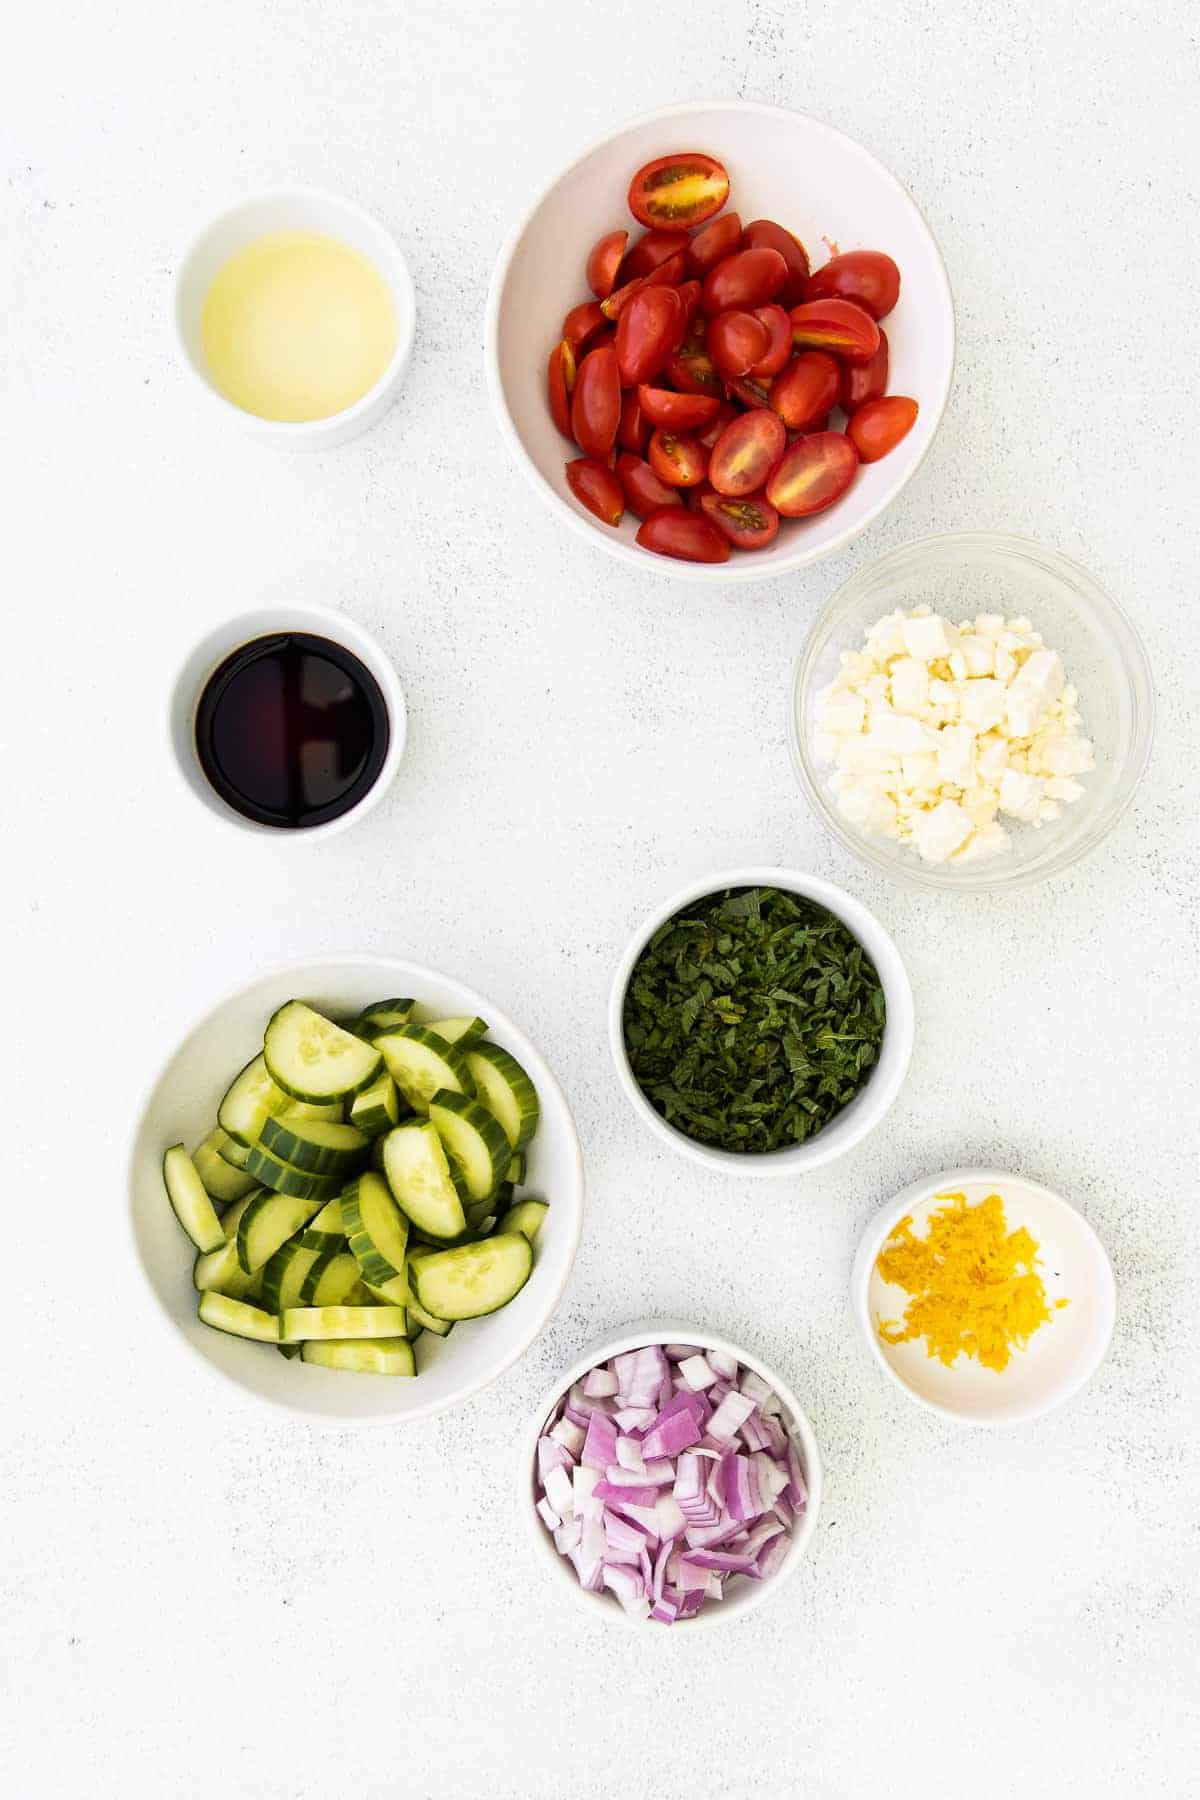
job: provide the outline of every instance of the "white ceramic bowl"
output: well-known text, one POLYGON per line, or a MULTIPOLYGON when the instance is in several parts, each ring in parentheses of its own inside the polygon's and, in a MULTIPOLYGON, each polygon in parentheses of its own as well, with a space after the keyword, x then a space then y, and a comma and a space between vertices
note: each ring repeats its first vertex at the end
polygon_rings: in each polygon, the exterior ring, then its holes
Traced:
POLYGON ((379 421, 397 397, 410 359, 415 331, 415 296, 408 266, 393 236, 376 218, 348 199, 310 188, 273 191, 241 201, 206 224, 185 249, 175 275, 172 310, 174 336, 181 361, 207 399, 227 417, 258 438, 284 449, 325 449, 347 442, 379 421), (316 232, 339 240, 369 258, 390 289, 396 309, 397 341, 393 356, 377 383, 352 406, 327 418, 297 422, 272 421, 250 414, 228 399, 212 381, 202 347, 201 326, 204 304, 215 275, 232 256, 267 234, 293 230, 316 232))
POLYGON ((716 585, 768 579, 805 565, 844 546, 886 508, 918 469, 932 442, 947 402, 954 361, 954 315, 949 283, 937 244, 915 203, 898 181, 859 144, 815 119, 784 109, 740 100, 670 106, 631 122, 583 151, 537 198, 506 239, 493 274, 486 317, 485 354, 489 386, 498 422, 517 464, 558 517, 586 540, 634 568, 716 585), (835 507, 808 520, 785 521, 773 546, 714 565, 693 564, 653 555, 635 546, 638 521, 628 514, 617 529, 605 527, 577 504, 566 485, 563 466, 575 453, 550 419, 546 397, 546 363, 568 308, 590 296, 583 268, 592 245, 604 232, 627 225, 635 238, 640 228, 627 212, 627 186, 640 165, 659 155, 682 149, 704 150, 723 161, 731 177, 730 207, 746 222, 769 216, 798 234, 816 265, 825 260, 824 237, 842 249, 877 248, 892 254, 902 270, 902 298, 884 323, 890 346, 890 392, 915 396, 921 407, 914 429, 888 457, 860 469, 851 490, 835 507))
POLYGON ((632 1618, 609 1591, 595 1593, 581 1588, 572 1564, 558 1552, 536 1511, 536 1443, 556 1406, 572 1385, 595 1366, 625 1352, 653 1344, 684 1343, 731 1355, 767 1382, 782 1404, 784 1417, 798 1445, 808 1496, 807 1508, 790 1533, 788 1553, 773 1576, 763 1581, 740 1581, 731 1584, 726 1597, 666 1629, 692 1632, 741 1619, 777 1594, 783 1582, 794 1573, 815 1532, 822 1496, 822 1466, 815 1434, 794 1393, 773 1368, 728 1339, 678 1320, 636 1321, 592 1343, 557 1380, 541 1401, 521 1446, 517 1467, 517 1499, 535 1554, 562 1593, 569 1594, 595 1617, 639 1629, 665 1629, 658 1622, 632 1618))
POLYGON ((403 692, 393 664, 373 638, 346 615, 324 608, 277 607, 240 615, 210 630, 188 655, 173 684, 168 703, 168 733, 173 759, 188 792, 213 816, 236 831, 284 844, 313 842, 338 833, 358 822, 378 804, 395 776, 403 756, 406 737, 406 709, 403 692), (373 675, 381 691, 389 720, 389 747, 375 782, 349 810, 323 823, 293 829, 260 823, 234 810, 208 781, 197 758, 195 724, 198 704, 210 676, 234 650, 258 638, 287 632, 297 632, 328 638, 354 653, 373 675))
POLYGON ((856 1145, 881 1121, 898 1095, 908 1068, 914 1041, 913 997, 907 973, 893 939, 863 904, 830 883, 797 871, 770 867, 750 867, 719 872, 688 884, 655 909, 636 931, 617 968, 610 995, 609 1012, 610 1046, 619 1083, 636 1113, 658 1138, 695 1162, 727 1172, 756 1176, 799 1177, 837 1159, 856 1145), (632 1071, 624 1042, 623 1001, 631 973, 643 948, 660 926, 689 904, 727 889, 771 886, 808 898, 838 917, 868 952, 884 987, 886 1022, 880 1059, 854 1100, 807 1143, 763 1154, 742 1154, 704 1146, 667 1123, 644 1095, 632 1071))
POLYGON ((178 1044, 141 1108, 133 1136, 128 1169, 129 1215, 136 1261, 176 1345, 196 1363, 247 1395, 307 1421, 341 1426, 400 1422, 427 1416, 458 1404, 490 1383, 522 1355, 555 1311, 572 1267, 582 1225, 583 1164, 575 1126, 563 1091, 539 1052, 511 1020, 473 989, 435 970, 386 956, 327 957, 277 970, 226 996, 178 1044), (396 994, 418 997, 418 1018, 470 1014, 488 1019, 492 1036, 522 1063, 536 1086, 541 1104, 540 1128, 529 1150, 529 1189, 550 1201, 529 1282, 509 1306, 486 1318, 457 1324, 445 1340, 424 1333, 417 1347, 417 1379, 353 1376, 285 1360, 269 1347, 226 1336, 199 1323, 191 1277, 194 1254, 172 1213, 161 1183, 163 1150, 180 1139, 191 1147, 211 1129, 217 1105, 233 1074, 261 1047, 262 1031, 270 1014, 290 997, 300 997, 337 1016, 353 1013, 377 998, 396 994))
POLYGON ((1012 1425, 1038 1417, 1065 1402, 1087 1383, 1106 1355, 1115 1323, 1115 1283, 1107 1253, 1085 1218, 1063 1197, 1027 1179, 993 1168, 958 1168, 914 1183, 879 1211, 862 1239, 852 1270, 852 1307, 870 1352, 887 1377, 918 1403, 954 1422, 982 1426, 1012 1425), (911 1213, 917 1235, 923 1236, 938 1195, 962 1191, 972 1205, 999 1191, 1010 1231, 1024 1224, 1040 1247, 1040 1269, 1053 1315, 1000 1373, 962 1356, 949 1368, 927 1354, 922 1340, 892 1346, 879 1340, 876 1318, 901 1318, 909 1299, 903 1290, 883 1282, 875 1266, 880 1251, 902 1217, 911 1213), (1068 1297, 1068 1307, 1055 1311, 1055 1299, 1068 1297))

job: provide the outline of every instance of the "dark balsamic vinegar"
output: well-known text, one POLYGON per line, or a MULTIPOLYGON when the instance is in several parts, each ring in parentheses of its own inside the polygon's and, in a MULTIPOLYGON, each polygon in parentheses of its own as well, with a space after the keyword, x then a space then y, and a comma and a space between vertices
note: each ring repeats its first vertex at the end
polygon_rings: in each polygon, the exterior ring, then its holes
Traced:
POLYGON ((232 808, 255 822, 287 829, 311 827, 338 818, 361 800, 377 779, 387 754, 390 732, 387 710, 378 682, 358 657, 337 643, 303 632, 257 638, 229 654, 206 683, 197 709, 195 734, 199 761, 212 787, 232 808))

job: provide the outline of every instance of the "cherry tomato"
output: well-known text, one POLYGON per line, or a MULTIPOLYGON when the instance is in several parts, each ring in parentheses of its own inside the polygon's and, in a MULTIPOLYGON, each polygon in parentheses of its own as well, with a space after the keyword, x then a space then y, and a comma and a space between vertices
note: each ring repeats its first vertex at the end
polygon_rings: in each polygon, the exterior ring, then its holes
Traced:
POLYGON ((624 307, 635 294, 651 286, 675 286, 683 279, 685 265, 684 252, 678 252, 647 274, 625 283, 599 304, 604 315, 609 321, 616 321, 624 307))
POLYGON ((597 301, 582 302, 570 310, 563 321, 562 336, 577 357, 584 348, 608 322, 597 301))
POLYGON ((719 405, 717 412, 710 422, 695 434, 698 440, 706 449, 711 450, 727 424, 740 416, 739 409, 728 402, 723 400, 719 405))
POLYGON ((742 497, 761 489, 786 450, 786 433, 781 420, 770 409, 757 409, 741 415, 727 426, 713 448, 708 473, 714 488, 723 496, 742 497))
POLYGON ((804 302, 790 311, 793 341, 797 348, 822 348, 853 363, 868 363, 878 348, 879 328, 869 314, 854 303, 838 298, 804 302))
POLYGON ((695 226, 709 219, 725 205, 729 192, 729 177, 723 166, 713 158, 698 152, 679 152, 650 161, 636 172, 629 187, 628 205, 635 218, 646 226, 695 226))
POLYGON ((678 393, 665 389, 644 385, 638 388, 637 397, 643 417, 653 425, 676 431, 694 431, 709 424, 720 413, 722 402, 715 397, 690 393, 678 393))
POLYGON ((646 460, 626 452, 617 457, 616 474, 624 493, 626 505, 639 519, 643 519, 652 512, 666 506, 682 504, 682 497, 676 489, 665 484, 646 460))
POLYGON ((715 492, 702 497, 701 506, 703 514, 737 549, 750 550, 764 548, 775 539, 779 528, 779 513, 761 494, 736 499, 715 492))
POLYGON ((641 547, 659 554, 694 562, 719 563, 729 560, 730 544, 708 520, 691 512, 685 507, 667 506, 649 515, 638 530, 636 541, 641 547))
POLYGON ((811 430, 817 419, 827 414, 839 398, 841 372, 837 361, 825 351, 807 350, 796 355, 770 385, 769 404, 790 429, 804 431, 811 430))
POLYGON ((658 428, 652 434, 649 445, 648 456, 650 467, 661 480, 674 487, 692 487, 704 480, 708 472, 709 454, 699 443, 695 437, 658 428))
POLYGON ((745 229, 742 240, 742 248, 773 248, 783 256, 788 270, 786 283, 777 298, 787 310, 805 298, 805 286, 809 273, 809 260, 803 245, 795 235, 773 221, 764 219, 751 222, 745 229))
POLYGON ((579 365, 571 403, 571 424, 574 438, 585 455, 603 461, 607 459, 613 447, 621 409, 621 394, 616 352, 612 346, 607 345, 590 351, 579 365))
POLYGON ((767 408, 769 404, 769 384, 749 375, 728 380, 726 386, 728 393, 739 400, 743 406, 751 408, 767 408))
POLYGON ((745 375, 770 349, 770 336, 767 326, 752 313, 743 311, 730 311, 719 314, 710 321, 706 341, 708 352, 719 373, 728 381, 745 375))
POLYGON ((674 287, 648 287, 635 295, 619 316, 616 335, 616 353, 620 382, 623 387, 635 387, 656 375, 682 337, 685 321, 678 292, 674 287))
POLYGON ((676 291, 684 305, 686 322, 689 328, 693 317, 697 314, 702 293, 700 281, 690 280, 681 284, 676 291))
POLYGON ((707 479, 699 485, 685 491, 682 496, 684 503, 688 509, 695 513, 702 514, 704 497, 716 492, 711 483, 707 479))
POLYGON ((735 211, 722 215, 700 229, 689 241, 687 263, 689 274, 702 279, 715 264, 738 250, 741 243, 741 224, 739 216, 735 211))
POLYGON ((550 355, 548 371, 548 393, 550 410, 555 424, 561 433, 569 438, 572 434, 570 419, 570 397, 576 378, 576 363, 574 354, 569 343, 564 339, 554 347, 550 355))
POLYGON ((880 343, 874 355, 866 364, 843 363, 841 370, 839 403, 848 416, 869 401, 881 398, 886 391, 889 368, 889 345, 886 332, 880 327, 880 343))
POLYGON ((787 265, 778 251, 767 248, 740 251, 716 264, 704 278, 701 304, 709 317, 727 310, 751 310, 772 301, 787 280, 787 265))
POLYGON ((640 458, 644 453, 652 428, 650 421, 643 415, 636 390, 623 395, 618 429, 618 441, 624 450, 640 458))
POLYGON ((680 348, 669 357, 665 366, 666 376, 683 393, 709 395, 719 400, 724 397, 724 389, 719 375, 710 357, 703 337, 697 338, 689 332, 680 348))
POLYGON ((766 498, 784 517, 804 517, 823 511, 841 498, 853 480, 858 461, 854 445, 842 433, 826 431, 801 437, 788 448, 766 485, 766 498))
POLYGON ((806 300, 841 298, 858 304, 877 321, 887 315, 897 303, 901 281, 900 272, 892 257, 877 251, 853 251, 834 256, 809 278, 804 296, 806 300))
POLYGON ((907 435, 918 415, 918 403, 909 397, 888 396, 867 402, 858 408, 848 422, 847 433, 863 463, 873 463, 886 455, 907 435))
POLYGON ((755 309, 754 315, 766 326, 769 336, 768 352, 751 367, 749 374, 753 379, 766 380, 776 375, 785 365, 791 353, 791 328, 789 314, 779 304, 771 304, 755 309))
POLYGON ((575 497, 602 522, 613 527, 619 524, 625 508, 625 497, 621 483, 611 469, 603 462, 590 457, 584 457, 565 464, 566 479, 575 497))
POLYGON ((691 242, 690 235, 685 229, 652 229, 644 233, 627 252, 620 272, 623 283, 645 276, 680 251, 686 252, 691 242))
POLYGON ((618 230, 606 234, 595 244, 588 257, 586 267, 586 277, 593 294, 599 299, 604 299, 612 292, 628 240, 628 231, 618 230))

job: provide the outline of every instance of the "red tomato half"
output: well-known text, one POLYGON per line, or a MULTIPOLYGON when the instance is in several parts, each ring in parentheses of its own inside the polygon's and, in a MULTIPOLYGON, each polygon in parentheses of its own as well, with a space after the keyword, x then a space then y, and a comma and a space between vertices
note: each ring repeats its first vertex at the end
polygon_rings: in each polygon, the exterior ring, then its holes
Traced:
POLYGON ((770 337, 767 326, 751 312, 730 311, 719 314, 710 321, 706 339, 708 352, 719 373, 728 381, 745 375, 769 351, 770 337))
POLYGON ((643 456, 652 428, 650 422, 643 416, 636 391, 631 391, 623 396, 618 429, 618 440, 623 449, 639 457, 643 456))
POLYGON ((888 396, 867 402, 856 410, 847 426, 847 434, 863 463, 873 463, 886 455, 907 435, 918 415, 918 404, 914 399, 900 396, 888 396))
POLYGON ((841 370, 836 360, 825 351, 807 350, 796 355, 771 384, 769 400, 771 406, 790 429, 804 431, 812 429, 818 419, 826 416, 838 399, 841 380, 841 370))
POLYGON ((599 304, 607 320, 616 321, 624 307, 636 293, 648 287, 660 285, 673 286, 682 281, 685 268, 684 252, 677 252, 647 274, 625 283, 599 304))
POLYGON ((708 395, 719 400, 724 397, 724 389, 719 375, 708 352, 704 339, 695 337, 690 332, 680 348, 669 357, 665 366, 666 376, 683 393, 708 395))
POLYGON ((709 155, 697 152, 677 152, 646 163, 634 176, 628 192, 628 204, 635 218, 648 227, 663 226, 692 227, 709 219, 725 205, 729 192, 729 177, 723 166, 709 155))
POLYGON ((650 467, 659 478, 670 486, 687 488, 697 486, 708 474, 709 454, 694 437, 687 434, 667 431, 659 428, 651 436, 648 452, 650 467))
POLYGON ((688 251, 691 241, 689 232, 677 228, 664 230, 652 229, 644 233, 627 252, 620 273, 623 282, 628 282, 648 274, 680 251, 688 251))
POLYGON ((588 353, 579 365, 571 403, 571 424, 574 437, 585 455, 604 462, 612 450, 620 417, 621 395, 616 353, 612 346, 605 345, 588 353))
POLYGON ((612 292, 628 240, 628 231, 621 230, 609 233, 600 239, 589 254, 586 267, 586 275, 590 288, 597 299, 604 299, 612 292))
POLYGON ((581 302, 570 310, 563 321, 562 336, 577 357, 584 348, 608 323, 598 301, 581 302))
POLYGON ((569 343, 565 339, 554 347, 550 355, 548 370, 548 394, 550 410, 555 424, 561 433, 568 437, 572 436, 570 417, 570 397, 576 378, 576 363, 574 354, 569 343))
POLYGON ((724 399, 719 405, 717 413, 710 422, 696 433, 699 442, 711 451, 726 425, 740 416, 739 409, 724 399))
POLYGON ((877 321, 886 316, 897 304, 901 282, 900 271, 892 258, 884 253, 870 250, 846 252, 833 257, 809 278, 804 296, 806 300, 841 298, 858 304, 877 321))
POLYGON ((639 529, 636 541, 642 547, 659 554, 683 560, 708 563, 719 563, 729 560, 730 544, 708 520, 693 513, 685 507, 668 506, 648 516, 639 529))
POLYGON ((725 384, 729 395, 740 401, 743 406, 750 408, 765 408, 769 406, 769 384, 749 375, 739 378, 732 378, 725 384))
POLYGON ((604 524, 615 527, 619 524, 624 511, 625 499, 622 486, 613 472, 606 464, 590 457, 584 457, 565 464, 566 479, 577 499, 604 524))
POLYGON ((740 251, 725 258, 710 269, 704 279, 701 305, 709 317, 727 310, 752 310, 773 300, 787 281, 787 265, 780 253, 767 247, 740 251))
POLYGON ((801 437, 788 448, 767 483, 766 498, 784 517, 804 517, 823 511, 841 498, 852 483, 859 459, 853 445, 842 433, 826 431, 801 437))
POLYGON ((753 379, 768 380, 774 376, 785 366, 791 353, 791 327, 789 315, 779 304, 770 304, 754 309, 754 314, 767 328, 770 340, 768 350, 751 368, 748 373, 753 379))
POLYGON ((715 264, 737 251, 741 243, 741 221, 736 211, 722 215, 701 228, 689 242, 687 262, 689 274, 702 279, 715 264))
POLYGON ((805 286, 809 273, 809 260, 803 245, 796 236, 772 220, 755 220, 745 228, 742 239, 742 249, 770 248, 779 252, 784 258, 788 272, 786 282, 777 299, 788 310, 805 298, 805 286))
POLYGON ((639 519, 644 519, 652 512, 666 506, 682 504, 682 498, 677 490, 663 483, 648 463, 638 456, 623 452, 617 459, 616 474, 624 493, 626 505, 639 519))
POLYGON ((889 371, 889 346, 886 332, 881 328, 879 334, 879 345, 873 357, 865 364, 842 364, 839 403, 848 416, 853 414, 857 408, 883 396, 886 391, 889 371))
POLYGON ((720 413, 722 402, 713 396, 690 393, 676 393, 669 390, 651 386, 643 386, 638 389, 637 398, 642 416, 653 425, 677 431, 694 431, 711 423, 720 413))
POLYGON ((779 530, 779 513, 762 495, 734 498, 714 492, 703 497, 701 504, 703 514, 737 549, 750 550, 764 548, 774 540, 779 530))
POLYGON ((791 311, 793 341, 797 348, 818 348, 827 350, 851 362, 868 363, 878 349, 879 328, 871 316, 855 303, 839 298, 831 298, 802 303, 791 311))
POLYGON ((648 381, 657 374, 682 338, 686 322, 678 291, 672 287, 652 286, 639 291, 622 310, 618 319, 615 348, 621 386, 629 388, 648 381))
POLYGON ((708 475, 715 489, 723 496, 738 498, 752 494, 762 488, 786 449, 786 433, 782 421, 770 409, 756 409, 741 415, 727 426, 714 446, 709 464, 708 475))

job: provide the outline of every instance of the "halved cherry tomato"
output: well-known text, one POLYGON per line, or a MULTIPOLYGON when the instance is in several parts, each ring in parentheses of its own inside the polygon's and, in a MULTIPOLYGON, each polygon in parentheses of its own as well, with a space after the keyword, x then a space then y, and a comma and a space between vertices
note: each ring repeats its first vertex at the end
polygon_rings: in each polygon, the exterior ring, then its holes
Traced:
POLYGON ((803 245, 795 235, 773 221, 764 219, 751 222, 744 230, 741 248, 773 248, 783 256, 788 269, 787 280, 777 299, 788 310, 805 298, 804 288, 809 274, 809 259, 803 245))
POLYGON ((701 305, 709 317, 727 310, 752 310, 773 300, 787 281, 787 264, 780 253, 767 247, 739 251, 717 263, 704 278, 701 305))
POLYGON ((689 326, 699 307, 702 291, 700 282, 696 280, 690 280, 683 283, 675 290, 684 304, 686 321, 689 326))
POLYGON ((834 256, 809 278, 804 296, 806 300, 841 298, 858 304, 877 321, 886 316, 897 304, 901 282, 900 272, 894 260, 885 253, 870 250, 848 252, 834 256))
POLYGON ((740 410, 724 399, 720 404, 717 412, 709 424, 695 433, 699 442, 707 449, 711 450, 727 424, 740 416, 740 410))
POLYGON ((848 416, 868 402, 882 397, 886 391, 888 377, 889 347, 886 333, 881 327, 879 345, 874 355, 866 364, 842 364, 839 403, 848 416))
POLYGON ((665 506, 682 504, 682 497, 676 489, 665 484, 643 458, 626 452, 617 457, 616 474, 624 493, 626 505, 638 518, 645 518, 652 512, 665 506))
POLYGON ((727 426, 713 448, 708 470, 709 479, 720 494, 732 497, 746 496, 762 488, 786 449, 786 434, 782 421, 769 409, 757 409, 742 415, 727 426))
POLYGON ((628 231, 620 230, 608 233, 596 243, 589 255, 586 267, 586 277, 593 294, 599 299, 604 299, 612 292, 628 240, 628 231))
POLYGON ((847 434, 863 463, 872 463, 886 455, 907 435, 918 415, 918 404, 914 399, 900 396, 888 396, 867 402, 856 410, 847 426, 847 434))
POLYGON ((791 353, 791 328, 789 314, 779 304, 770 304, 754 309, 754 315, 768 328, 769 340, 768 352, 752 366, 749 373, 752 378, 766 380, 776 375, 785 365, 791 353))
POLYGON ((767 326, 752 313, 743 311, 729 311, 719 314, 710 321, 706 341, 708 352, 719 373, 728 381, 745 375, 769 350, 770 336, 767 326))
POLYGON ((652 434, 648 450, 649 464, 656 475, 667 484, 676 487, 692 487, 704 480, 708 472, 709 452, 701 446, 695 437, 658 428, 652 434))
POLYGON ((709 395, 719 400, 724 397, 724 388, 720 377, 708 353, 704 338, 695 336, 694 332, 690 330, 681 347, 669 357, 665 366, 666 375, 676 388, 685 393, 709 395))
POLYGON ((623 282, 631 281, 650 273, 678 252, 688 250, 691 241, 689 233, 683 229, 652 229, 644 233, 627 252, 620 274, 623 282))
POLYGON ((572 435, 570 417, 570 397, 576 378, 576 360, 570 345, 565 339, 554 347, 550 355, 548 370, 548 393, 550 410, 556 427, 569 439, 572 435))
POLYGON ((879 328, 871 316, 855 303, 837 297, 807 302, 793 308, 790 314, 794 344, 799 348, 821 348, 855 363, 866 363, 875 355, 879 340, 879 328))
POLYGON ((642 547, 659 554, 690 561, 709 563, 722 563, 730 558, 730 544, 708 520, 691 512, 685 507, 667 506, 649 515, 638 530, 636 541, 642 547))
POLYGON ((741 243, 741 221, 736 211, 722 215, 703 227, 690 240, 687 259, 688 272, 693 276, 703 278, 715 264, 738 250, 741 243))
POLYGON ((603 461, 607 459, 613 447, 621 409, 621 394, 616 352, 612 346, 605 345, 589 352, 579 365, 571 403, 571 424, 574 437, 585 455, 603 461))
POLYGON ((729 177, 723 166, 710 156, 697 152, 679 152, 650 161, 637 171, 629 187, 628 204, 635 218, 647 226, 695 226, 712 217, 725 205, 729 192, 729 177))
POLYGON ((565 464, 566 478, 571 489, 578 500, 603 523, 614 527, 619 524, 625 508, 625 498, 622 486, 616 475, 605 463, 590 457, 584 457, 565 464))
POLYGON ((770 385, 769 404, 790 429, 804 431, 811 430, 818 419, 827 414, 839 398, 841 372, 837 361, 825 351, 809 350, 798 353, 770 385))
POLYGON ((563 321, 562 336, 577 357, 584 348, 608 322, 597 301, 582 302, 570 310, 563 321))
POLYGON ((736 499, 715 492, 704 496, 701 505, 703 514, 737 549, 750 550, 764 548, 775 539, 779 528, 779 513, 761 494, 736 499))
POLYGON ((699 485, 685 491, 682 496, 684 503, 692 512, 702 514, 704 497, 716 492, 711 483, 707 479, 699 485))
POLYGON ((678 291, 672 287, 652 286, 637 293, 623 309, 618 320, 615 346, 620 382, 623 387, 635 387, 656 375, 682 338, 686 323, 678 291))
POLYGON ((640 457, 644 454, 652 428, 650 421, 643 415, 635 389, 623 395, 618 430, 618 441, 624 450, 640 457))
POLYGON ((690 393, 676 393, 666 389, 644 385, 638 388, 637 397, 643 417, 653 425, 676 431, 691 432, 708 425, 721 411, 722 402, 713 396, 690 393))
POLYGON ((726 387, 729 395, 737 398, 747 408, 767 408, 769 404, 769 384, 748 375, 743 377, 727 380, 726 387))
POLYGON ((625 283, 599 304, 604 315, 609 321, 616 321, 624 307, 636 293, 652 286, 676 286, 683 278, 686 263, 682 250, 666 260, 648 273, 625 283))
POLYGON ((859 461, 853 444, 842 433, 826 431, 801 437, 788 448, 766 485, 766 498, 784 517, 804 517, 823 511, 837 501, 851 485, 859 461))

